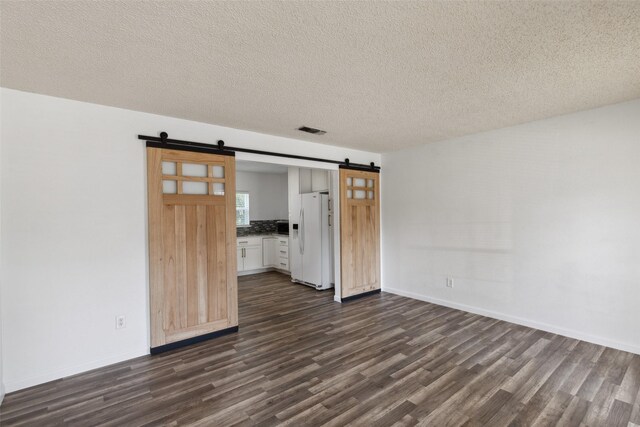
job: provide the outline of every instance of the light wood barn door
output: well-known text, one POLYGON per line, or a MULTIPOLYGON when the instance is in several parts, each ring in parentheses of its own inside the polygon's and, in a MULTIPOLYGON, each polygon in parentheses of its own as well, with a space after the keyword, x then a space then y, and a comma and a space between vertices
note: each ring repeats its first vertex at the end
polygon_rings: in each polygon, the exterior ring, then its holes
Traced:
POLYGON ((151 337, 151 349, 230 328, 238 325, 236 258, 235 161, 233 156, 209 154, 147 147, 149 226, 151 337))
POLYGON ((341 297, 344 298, 380 289, 380 214, 379 173, 346 169, 340 169, 340 205, 341 269, 341 297))

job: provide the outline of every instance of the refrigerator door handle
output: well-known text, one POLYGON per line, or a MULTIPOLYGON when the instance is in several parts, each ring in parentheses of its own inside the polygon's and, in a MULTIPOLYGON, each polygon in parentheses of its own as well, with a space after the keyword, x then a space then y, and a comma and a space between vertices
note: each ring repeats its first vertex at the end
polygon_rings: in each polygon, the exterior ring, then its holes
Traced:
POLYGON ((301 245, 302 243, 301 252, 304 256, 305 244, 305 219, 305 213, 303 208, 302 211, 302 223, 301 221, 302 226, 301 245))
POLYGON ((298 235, 299 251, 301 255, 302 253, 302 249, 303 227, 303 222, 302 224, 303 218, 303 211, 301 206, 299 214, 299 224, 298 235))

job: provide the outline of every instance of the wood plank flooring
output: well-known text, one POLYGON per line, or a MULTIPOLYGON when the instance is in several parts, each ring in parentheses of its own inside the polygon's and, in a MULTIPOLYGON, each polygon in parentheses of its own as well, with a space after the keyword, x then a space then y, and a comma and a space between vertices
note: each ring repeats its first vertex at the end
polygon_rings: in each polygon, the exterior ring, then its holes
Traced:
POLYGON ((331 291, 322 292, 290 283, 287 277, 276 272, 240 277, 240 332, 162 355, 143 357, 6 395, 0 410, 1 426, 22 425, 134 426, 145 425, 193 425, 210 426, 255 425, 327 426, 359 425, 366 426, 459 425, 522 426, 537 425, 640 426, 640 356, 444 307, 384 293, 343 304, 333 303, 331 291))

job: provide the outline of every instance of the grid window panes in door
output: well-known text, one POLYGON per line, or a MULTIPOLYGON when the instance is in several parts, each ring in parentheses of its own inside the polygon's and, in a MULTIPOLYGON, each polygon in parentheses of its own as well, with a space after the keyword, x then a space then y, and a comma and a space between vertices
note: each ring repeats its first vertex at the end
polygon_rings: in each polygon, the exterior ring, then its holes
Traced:
POLYGON ((245 192, 236 192, 236 226, 250 226, 249 211, 249 193, 245 192))
POLYGON ((208 196, 224 196, 225 192, 225 177, 224 164, 220 162, 213 162, 193 163, 178 161, 162 161, 163 194, 191 195, 208 196))

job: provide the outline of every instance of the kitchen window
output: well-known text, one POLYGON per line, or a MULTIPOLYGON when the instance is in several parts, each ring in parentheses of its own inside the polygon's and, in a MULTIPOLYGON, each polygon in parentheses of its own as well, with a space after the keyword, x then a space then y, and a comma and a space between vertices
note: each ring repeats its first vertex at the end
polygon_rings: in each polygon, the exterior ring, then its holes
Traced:
POLYGON ((249 192, 236 192, 236 226, 244 227, 245 226, 250 226, 249 211, 249 192))

